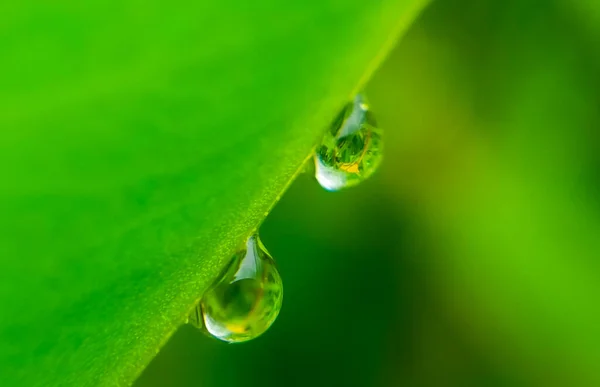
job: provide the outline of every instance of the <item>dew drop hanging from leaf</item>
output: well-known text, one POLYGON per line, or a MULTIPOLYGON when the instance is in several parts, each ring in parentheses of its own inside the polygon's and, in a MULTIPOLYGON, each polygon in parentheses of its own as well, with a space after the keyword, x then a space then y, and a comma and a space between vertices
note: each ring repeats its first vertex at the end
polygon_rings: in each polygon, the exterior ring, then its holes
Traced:
POLYGON ((189 317, 189 322, 214 338, 231 343, 244 342, 258 337, 270 327, 277 317, 281 308, 283 293, 282 282, 274 261, 259 239, 258 234, 253 234, 246 243, 246 249, 235 254, 231 262, 211 287, 203 296, 200 302, 189 317))
POLYGON ((348 103, 332 124, 315 152, 314 158, 315 162, 315 176, 320 185, 327 190, 334 191, 354 186, 371 176, 381 163, 382 155, 382 131, 378 127, 372 113, 369 109, 366 99, 363 94, 357 94, 353 101, 348 103))

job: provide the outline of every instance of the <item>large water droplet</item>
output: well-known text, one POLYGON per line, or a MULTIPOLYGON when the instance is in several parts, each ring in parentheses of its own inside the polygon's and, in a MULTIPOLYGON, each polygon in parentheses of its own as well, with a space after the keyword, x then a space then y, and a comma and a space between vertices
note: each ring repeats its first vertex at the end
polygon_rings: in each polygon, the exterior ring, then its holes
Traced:
POLYGON ((203 296, 199 304, 190 315, 189 322, 203 330, 211 336, 220 340, 232 343, 247 341, 255 338, 263 333, 270 327, 277 317, 281 308, 283 293, 282 281, 272 258, 261 242, 256 233, 247 240, 246 249, 235 254, 231 262, 214 284, 203 296))
POLYGON ((382 157, 382 134, 369 108, 364 95, 358 94, 352 102, 348 103, 333 123, 325 135, 322 142, 317 148, 315 154, 315 176, 322 187, 330 191, 335 191, 345 188, 354 186, 371 176, 380 164, 382 157))

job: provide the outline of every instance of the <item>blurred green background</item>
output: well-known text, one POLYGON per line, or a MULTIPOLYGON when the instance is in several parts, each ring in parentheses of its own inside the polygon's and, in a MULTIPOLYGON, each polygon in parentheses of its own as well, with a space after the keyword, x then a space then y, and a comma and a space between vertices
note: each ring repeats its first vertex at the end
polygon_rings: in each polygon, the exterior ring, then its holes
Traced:
POLYGON ((245 345, 228 345, 210 339, 188 325, 180 328, 138 380, 136 387, 171 386, 600 386, 600 7, 596 1, 503 1, 447 0, 431 3, 365 89, 373 110, 385 133, 385 159, 381 169, 372 179, 355 189, 336 193, 324 192, 308 173, 296 181, 261 227, 261 238, 277 262, 284 281, 284 306, 276 324, 263 336, 245 345))

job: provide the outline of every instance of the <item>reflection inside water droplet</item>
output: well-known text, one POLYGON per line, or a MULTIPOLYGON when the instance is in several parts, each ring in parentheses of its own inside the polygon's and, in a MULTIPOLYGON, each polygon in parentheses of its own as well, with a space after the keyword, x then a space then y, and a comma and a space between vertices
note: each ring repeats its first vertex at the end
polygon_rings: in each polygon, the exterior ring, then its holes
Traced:
POLYGON ((358 94, 352 102, 348 103, 332 124, 315 153, 315 176, 322 187, 331 191, 335 191, 356 185, 371 176, 380 164, 382 157, 382 144, 381 131, 378 127, 372 113, 369 108, 364 95, 358 94))
POLYGON ((272 258, 260 241, 256 233, 248 239, 245 250, 238 252, 213 286, 203 295, 202 299, 189 318, 190 323, 202 329, 211 336, 224 341, 233 343, 247 341, 259 336, 269 328, 277 317, 281 308, 283 292, 282 281, 272 258))

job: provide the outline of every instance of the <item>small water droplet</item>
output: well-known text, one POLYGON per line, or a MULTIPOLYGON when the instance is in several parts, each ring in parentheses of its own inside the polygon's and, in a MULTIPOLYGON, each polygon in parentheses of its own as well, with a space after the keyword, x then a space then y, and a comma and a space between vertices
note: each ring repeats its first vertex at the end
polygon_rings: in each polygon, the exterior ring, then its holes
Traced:
POLYGON ((203 296, 200 302, 188 318, 189 323, 201 329, 211 336, 220 340, 232 343, 247 341, 258 337, 270 327, 277 317, 281 308, 283 294, 282 281, 272 258, 261 242, 256 233, 247 240, 246 249, 235 254, 231 262, 211 287, 203 296))
POLYGON ((372 175, 380 164, 382 157, 382 131, 377 125, 372 113, 369 109, 366 99, 363 94, 357 94, 353 101, 347 104, 326 133, 321 144, 317 147, 314 158, 315 162, 315 176, 322 187, 330 191, 337 191, 344 188, 355 186, 372 175))

